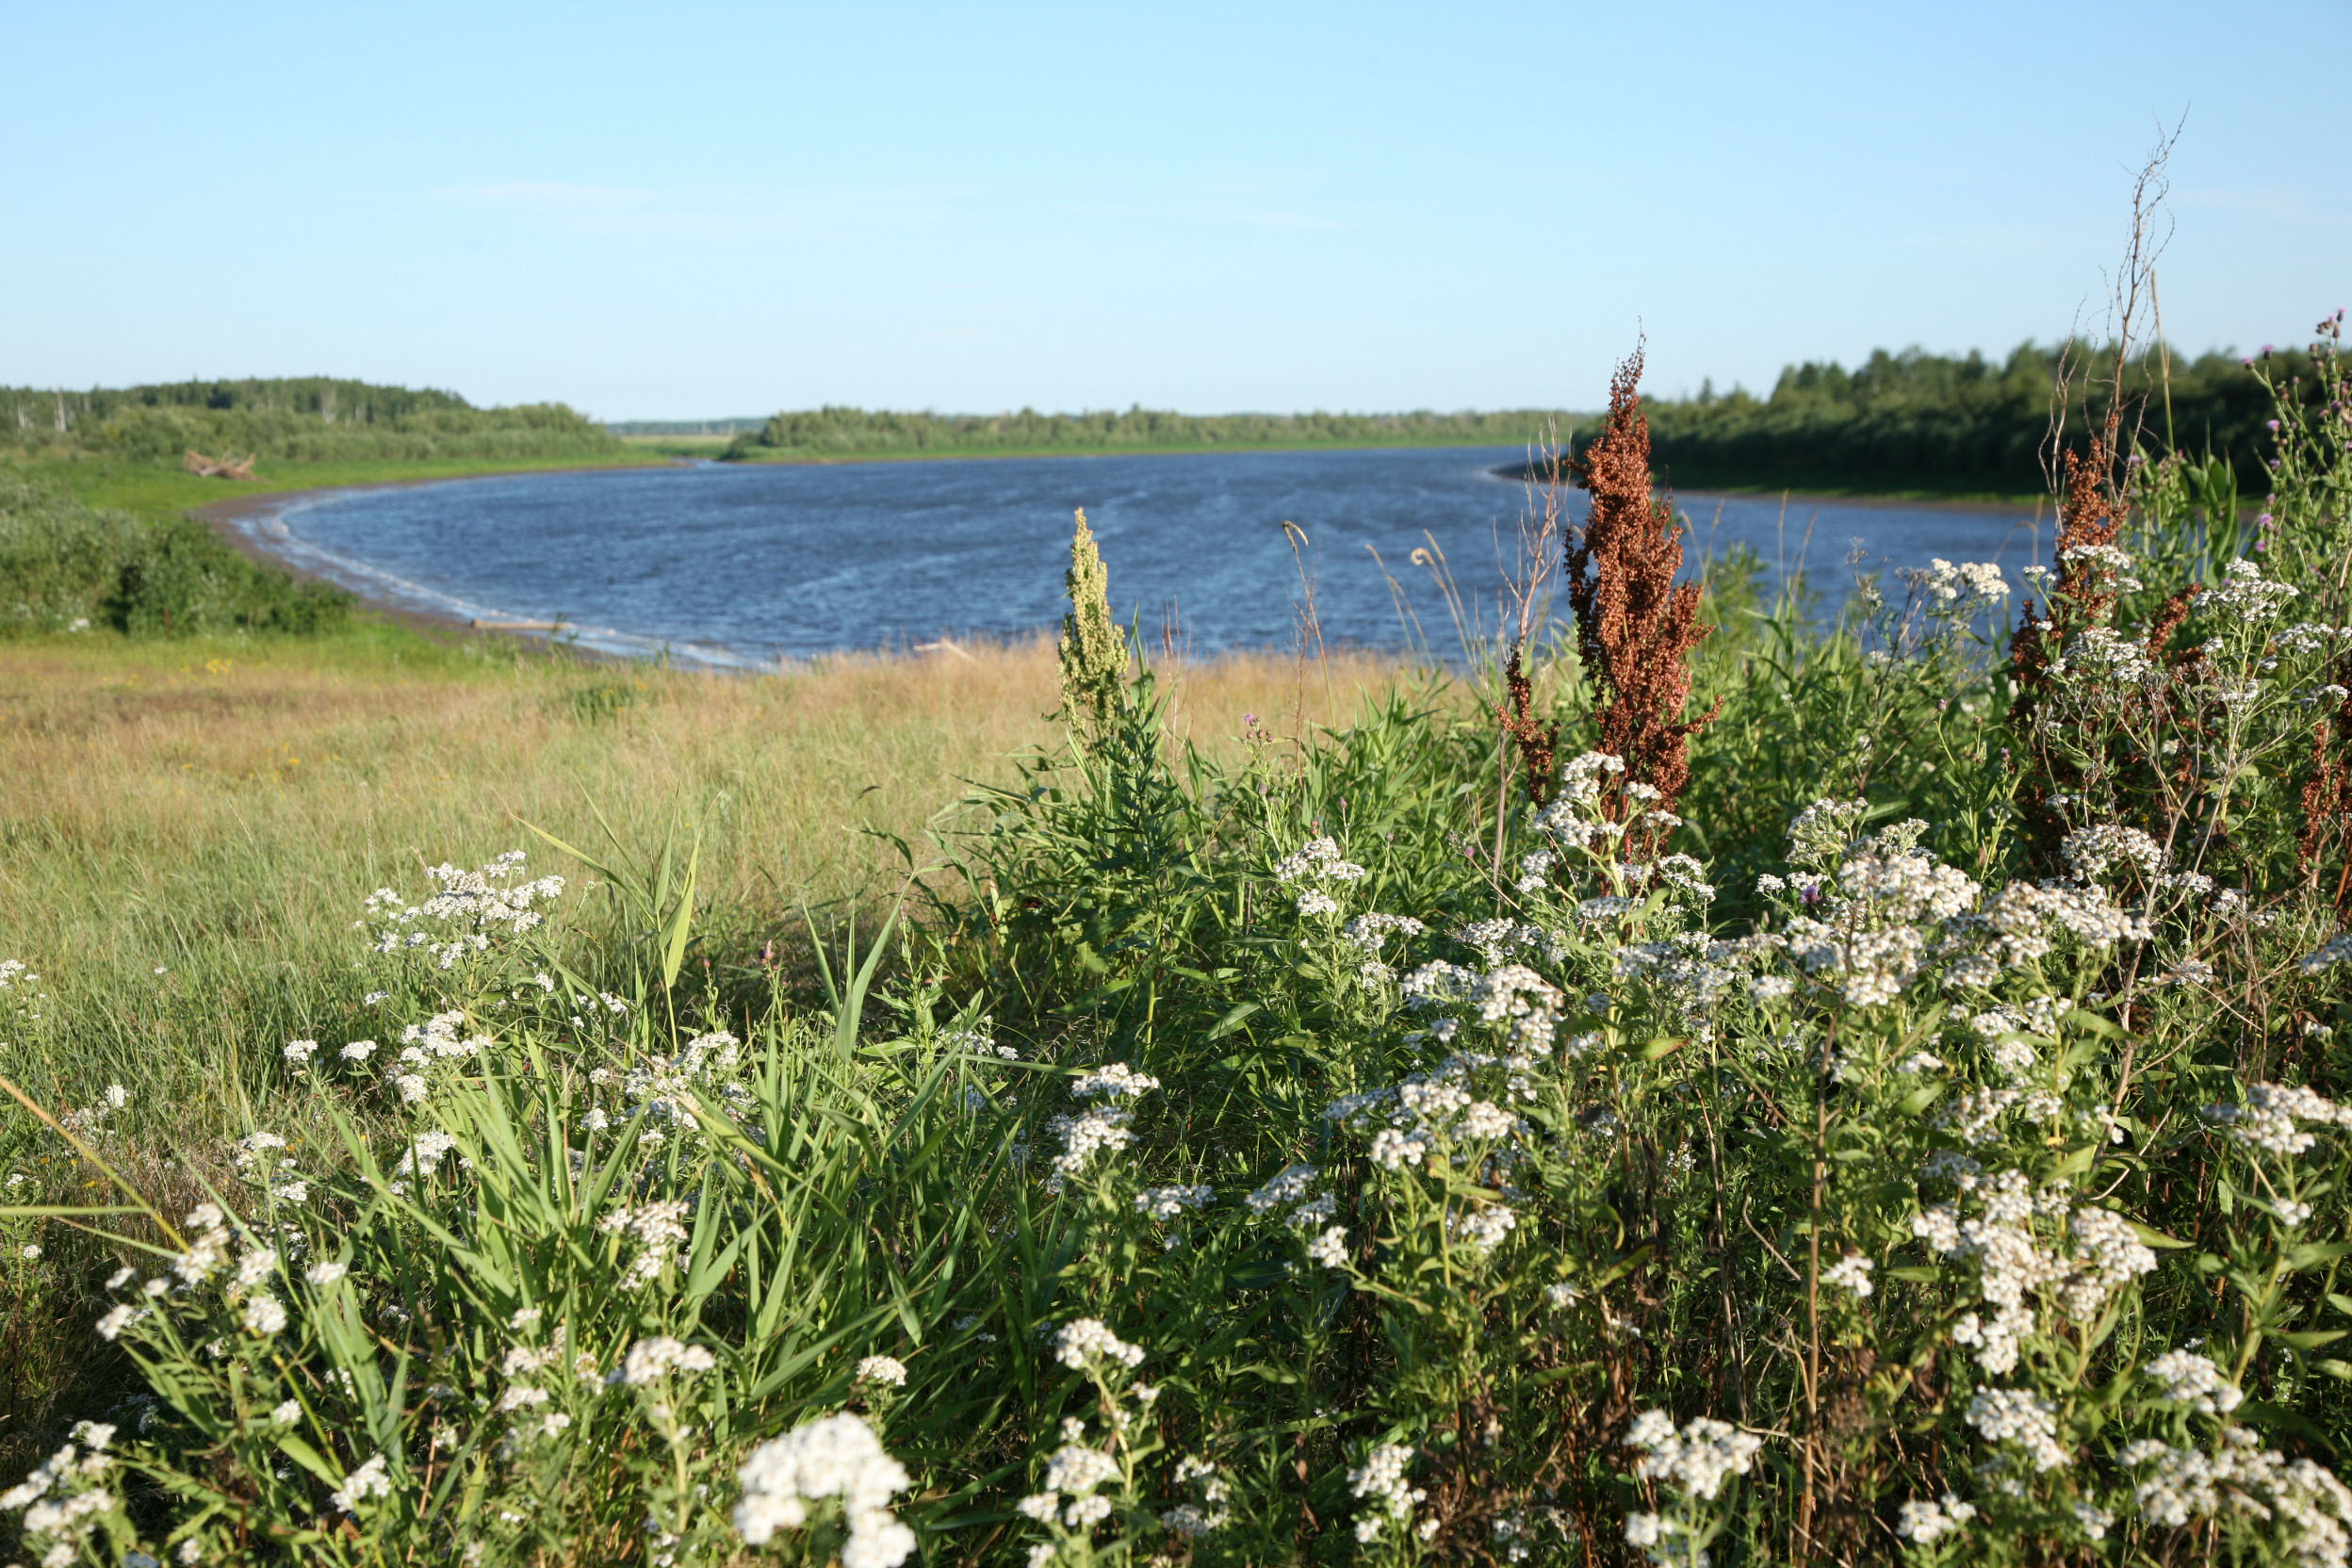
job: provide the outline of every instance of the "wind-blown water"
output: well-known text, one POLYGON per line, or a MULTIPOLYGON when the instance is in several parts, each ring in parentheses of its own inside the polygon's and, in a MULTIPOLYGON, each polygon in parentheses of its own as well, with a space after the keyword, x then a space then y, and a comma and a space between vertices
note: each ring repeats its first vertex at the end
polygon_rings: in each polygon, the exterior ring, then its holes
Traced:
MULTIPOLYGON (((1433 536, 1464 591, 1492 608, 1502 567, 1515 557, 1526 487, 1494 471, 1525 458, 1519 449, 1461 448, 678 467, 482 479, 307 498, 245 524, 268 548, 375 599, 436 613, 492 620, 561 621, 587 645, 731 665, 960 635, 1023 633, 1056 622, 1073 507, 1085 506, 1109 565, 1115 608, 1140 616, 1155 646, 1168 622, 1193 652, 1290 642, 1302 585, 1283 520, 1298 525, 1327 641, 1393 646, 1426 641, 1442 656, 1457 648, 1452 620, 1412 552, 1433 536), (1369 545, 1403 587, 1419 629, 1406 622, 1369 545)), ((1843 594, 1853 541, 1879 566, 1922 565, 1929 558, 2001 562, 2013 582, 2036 554, 2030 520, 2017 514, 1892 505, 1690 498, 1689 562, 1748 543, 1776 570, 1804 568, 1834 598, 1843 594)))

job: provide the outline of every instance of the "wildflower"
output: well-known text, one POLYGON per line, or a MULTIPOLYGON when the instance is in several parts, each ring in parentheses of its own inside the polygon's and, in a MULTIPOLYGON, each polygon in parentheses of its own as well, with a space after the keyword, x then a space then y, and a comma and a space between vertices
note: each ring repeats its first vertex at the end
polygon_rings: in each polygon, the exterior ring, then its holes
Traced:
POLYGON ((1332 1226, 1325 1230, 1309 1244, 1306 1250, 1310 1260, 1330 1268, 1337 1269, 1345 1267, 1348 1262, 1347 1231, 1344 1227, 1332 1226))
POLYGON ((607 1381, 646 1387, 673 1372, 695 1374, 712 1369, 716 1360, 707 1348, 686 1345, 673 1337, 664 1335, 640 1339, 631 1346, 620 1366, 608 1376, 607 1381))
POLYGON ((442 1158, 456 1146, 457 1139, 451 1135, 438 1130, 431 1130, 417 1135, 411 1146, 395 1168, 395 1175, 431 1175, 435 1173, 442 1158))
POLYGON ((2225 1415, 2236 1408, 2245 1397, 2242 1391, 2224 1378, 2220 1369, 2209 1357, 2185 1349, 2174 1349, 2147 1364, 2143 1372, 2164 1387, 2162 1397, 2170 1402, 2183 1404, 2208 1415, 2225 1415))
POLYGON ((894 1358, 885 1355, 872 1355, 864 1358, 857 1364, 856 1381, 870 1381, 895 1387, 903 1387, 906 1380, 906 1370, 904 1364, 894 1358))
POLYGON ((283 1047, 283 1055, 289 1066, 299 1068, 307 1066, 318 1048, 317 1040, 291 1040, 283 1047))
POLYGON ((2068 1464, 2071 1458, 2058 1441, 2055 1406, 2045 1397, 2024 1389, 1990 1388, 1978 1390, 1970 1402, 1967 1417, 1989 1444, 2013 1443, 2022 1447, 2036 1471, 2047 1471, 2068 1464))
POLYGON ((384 1456, 378 1452, 355 1471, 347 1475, 341 1487, 331 1493, 331 1500, 336 1509, 348 1514, 356 1514, 358 1504, 371 1497, 389 1496, 392 1488, 384 1456))
POLYGON ((1114 1362, 1131 1368, 1139 1364, 1146 1353, 1140 1347, 1122 1342, 1097 1318, 1082 1318, 1064 1325, 1056 1334, 1055 1356, 1062 1364, 1073 1368, 1083 1368, 1102 1361, 1114 1362))
POLYGON ((1072 1084, 1071 1094, 1078 1099, 1108 1098, 1114 1100, 1139 1095, 1160 1087, 1160 1081, 1154 1076, 1135 1072, 1127 1064, 1118 1063, 1095 1070, 1081 1077, 1072 1084))
POLYGON ((349 1265, 338 1261, 326 1261, 315 1265, 306 1271, 305 1278, 313 1286, 325 1287, 348 1276, 349 1265))
POLYGON ((302 1418, 302 1409, 298 1400, 289 1398, 274 1408, 270 1413, 271 1423, 281 1426, 292 1426, 302 1418))
POLYGON ((245 1301, 243 1315, 243 1326, 250 1331, 265 1337, 273 1336, 286 1326, 288 1315, 283 1304, 269 1295, 253 1295, 245 1301))
POLYGON ((1873 1267, 1871 1260, 1860 1253, 1849 1252, 1839 1261, 1821 1272, 1822 1282, 1845 1291, 1858 1298, 1865 1298, 1872 1294, 1874 1287, 1870 1277, 1873 1267))
POLYGON ((1973 1505, 1947 1492, 1938 1502, 1908 1500, 1902 1505, 1896 1529, 1898 1535, 1919 1545, 1928 1545, 1944 1535, 1957 1530, 1977 1512, 1973 1505))
POLYGON ((841 1413, 811 1422, 753 1449, 738 1474, 743 1498, 733 1512, 734 1525, 748 1545, 767 1545, 778 1529, 795 1528, 807 1522, 807 1503, 832 1496, 841 1498, 849 1537, 841 1553, 843 1568, 893 1568, 915 1552, 914 1535, 889 1510, 893 1497, 910 1485, 906 1471, 882 1448, 870 1427, 858 1415, 841 1413))
POLYGON ((1498 1202, 1478 1205, 1454 1215, 1447 1223, 1447 1233, 1451 1239, 1476 1255, 1483 1256, 1498 1247, 1517 1222, 1511 1208, 1498 1202))
POLYGON ((1214 1188, 1207 1184, 1146 1187, 1135 1199, 1135 1212, 1162 1221, 1175 1218, 1185 1210, 1204 1207, 1214 1198, 1214 1188))
POLYGON ((1315 917, 1337 913, 1340 906, 1335 899, 1319 889, 1307 889, 1297 897, 1297 912, 1303 917, 1315 917))
POLYGON ((1731 1475, 1748 1475, 1763 1439, 1712 1417, 1696 1417, 1678 1433, 1666 1412, 1653 1409, 1637 1417, 1628 1429, 1625 1443, 1643 1451, 1634 1467, 1638 1476, 1658 1480, 1700 1500, 1712 1500, 1731 1475))
POLYGON ((1304 1199, 1321 1173, 1315 1167, 1302 1164, 1291 1164, 1244 1199, 1245 1204, 1254 1214, 1263 1216, 1278 1208, 1296 1203, 1304 1199))
POLYGON ((1379 1538, 1388 1521, 1402 1524, 1410 1521, 1413 1506, 1426 1498, 1426 1490, 1407 1485, 1406 1471, 1415 1454, 1410 1445, 1385 1444, 1376 1446, 1348 1477, 1352 1495, 1369 1502, 1372 1510, 1358 1518, 1355 1534, 1359 1542, 1368 1543, 1379 1538))
POLYGON ((1133 1141, 1132 1112, 1100 1106, 1076 1117, 1058 1115, 1050 1121, 1047 1128, 1061 1137, 1064 1151, 1052 1161, 1045 1184, 1048 1193, 1061 1193, 1069 1178, 1081 1174, 1096 1153, 1127 1148, 1133 1141))
POLYGON ((2314 1146, 2316 1135, 2302 1130, 2298 1123, 2339 1125, 2352 1123, 2352 1112, 2304 1087, 2262 1083, 2248 1086, 2243 1106, 2210 1105, 2204 1113, 2209 1119, 2228 1125, 2233 1137, 2246 1146, 2285 1157, 2301 1154, 2314 1146))
POLYGON ((2264 579, 2257 563, 2241 558, 2226 565, 2223 582, 2206 585, 2196 602, 2199 611, 2235 625, 2276 617, 2299 592, 2292 585, 2264 579))
POLYGON ((2062 844, 2062 855, 2076 877, 2086 882, 2098 879, 2115 866, 2121 865, 2136 871, 2145 877, 2153 878, 2159 874, 2165 860, 2165 851, 2154 839, 2140 830, 2109 824, 2081 828, 2068 834, 2062 844))
POLYGON ((2352 961, 2352 931, 2347 931, 2330 939, 2300 961, 2299 968, 2306 973, 2318 973, 2340 962, 2352 961))

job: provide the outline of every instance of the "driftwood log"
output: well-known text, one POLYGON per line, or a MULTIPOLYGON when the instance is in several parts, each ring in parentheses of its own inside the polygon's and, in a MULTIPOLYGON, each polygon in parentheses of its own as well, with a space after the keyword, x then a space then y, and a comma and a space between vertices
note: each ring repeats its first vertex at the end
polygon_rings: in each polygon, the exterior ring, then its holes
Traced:
POLYGON ((196 476, 245 481, 254 480, 253 468, 255 458, 250 455, 239 461, 225 454, 218 459, 208 457, 190 448, 185 453, 184 467, 196 476))

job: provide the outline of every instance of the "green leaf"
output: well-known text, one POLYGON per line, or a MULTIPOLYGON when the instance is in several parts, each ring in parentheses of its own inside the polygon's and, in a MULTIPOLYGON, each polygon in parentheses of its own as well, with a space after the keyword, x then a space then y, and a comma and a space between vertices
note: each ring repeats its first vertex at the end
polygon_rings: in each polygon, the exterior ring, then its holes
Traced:
POLYGON ((1250 1017, 1264 1010, 1261 1003, 1248 1002, 1235 1006, 1225 1013, 1204 1037, 1209 1041, 1220 1039, 1233 1033, 1250 1017))
POLYGON ((663 985, 665 990, 673 988, 681 967, 691 930, 695 898, 700 847, 698 835, 691 853, 682 890, 664 951, 663 961, 663 985))

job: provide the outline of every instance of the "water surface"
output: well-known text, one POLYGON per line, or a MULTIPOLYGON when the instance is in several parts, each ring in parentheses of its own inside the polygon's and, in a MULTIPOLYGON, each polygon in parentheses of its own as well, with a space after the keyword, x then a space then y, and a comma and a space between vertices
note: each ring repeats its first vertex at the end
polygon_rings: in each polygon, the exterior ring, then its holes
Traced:
MULTIPOLYGON (((1457 651, 1452 621, 1412 551, 1432 539, 1491 621, 1494 584, 1515 553, 1527 489, 1494 470, 1525 458, 1518 449, 1453 449, 917 461, 798 466, 716 465, 482 479, 304 498, 247 524, 269 547, 369 597, 435 613, 490 620, 563 621, 589 646, 741 667, 835 650, 891 647, 945 636, 1028 633, 1059 619, 1072 508, 1085 506, 1108 563, 1114 605, 1157 645, 1168 627, 1195 653, 1291 642, 1301 584, 1285 519, 1297 525, 1327 640, 1384 647, 1428 641, 1441 656, 1457 651), (1401 613, 1373 549, 1402 586, 1419 627, 1401 613)), ((1777 571, 1802 567, 1833 596, 1843 593, 1854 543, 1881 569, 1944 559, 2001 562, 2011 580, 2036 556, 2031 520, 2020 514, 1889 504, 1687 498, 1689 564, 1746 543, 1777 571)))

